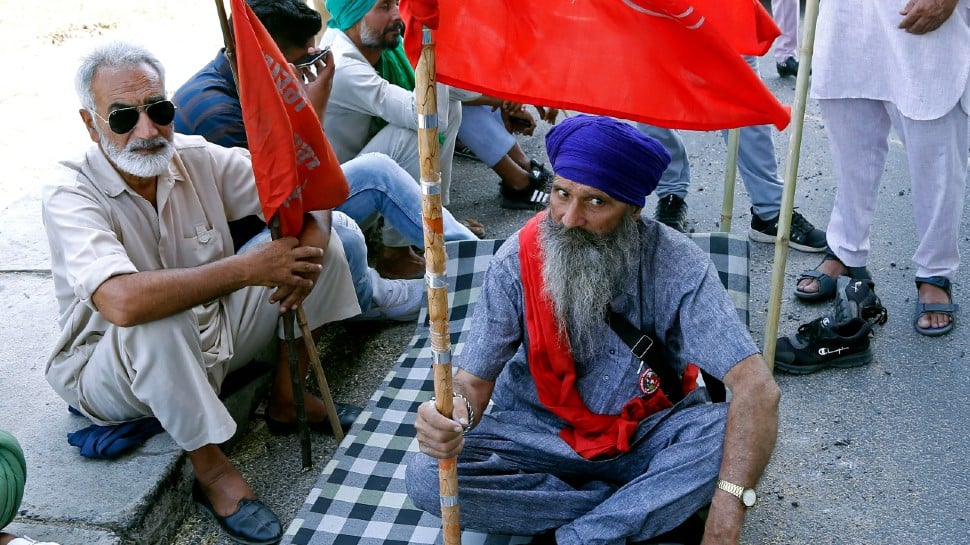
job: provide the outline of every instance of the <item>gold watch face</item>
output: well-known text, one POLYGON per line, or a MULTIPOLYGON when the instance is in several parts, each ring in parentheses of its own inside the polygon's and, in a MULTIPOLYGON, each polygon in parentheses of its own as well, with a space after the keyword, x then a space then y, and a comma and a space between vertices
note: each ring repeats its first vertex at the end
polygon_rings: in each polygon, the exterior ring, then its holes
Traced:
POLYGON ((751 507, 755 504, 757 497, 755 490, 748 488, 743 491, 741 499, 743 503, 746 507, 751 507))

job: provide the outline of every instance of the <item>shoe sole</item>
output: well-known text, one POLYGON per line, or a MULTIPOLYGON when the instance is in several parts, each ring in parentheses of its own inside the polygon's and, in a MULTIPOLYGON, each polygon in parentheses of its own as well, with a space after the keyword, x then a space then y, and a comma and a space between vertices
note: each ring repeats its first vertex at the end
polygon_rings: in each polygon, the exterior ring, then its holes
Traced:
POLYGON ((804 365, 790 364, 781 361, 775 360, 775 368, 779 369, 789 374, 802 375, 813 373, 826 368, 832 368, 845 369, 859 367, 869 364, 873 359, 871 348, 867 348, 864 352, 856 353, 813 365, 804 365))
MULTIPOLYGON (((776 237, 762 233, 759 231, 753 229, 749 229, 748 235, 750 240, 761 243, 774 243, 776 237)), ((825 251, 826 247, 824 246, 817 248, 800 244, 796 242, 789 240, 788 244, 790 248, 807 253, 820 253, 825 251)))

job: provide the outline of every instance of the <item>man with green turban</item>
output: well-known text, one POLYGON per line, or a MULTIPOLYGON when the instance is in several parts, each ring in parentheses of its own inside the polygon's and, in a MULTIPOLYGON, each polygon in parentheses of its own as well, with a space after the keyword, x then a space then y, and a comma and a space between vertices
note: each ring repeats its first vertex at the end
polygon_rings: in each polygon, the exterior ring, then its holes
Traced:
MULTIPOLYGON (((7 526, 16 516, 23 497, 26 475, 26 463, 22 449, 16 438, 7 431, 0 430, 0 530, 7 526)), ((0 545, 59 545, 51 542, 41 543, 26 537, 18 538, 9 533, 0 531, 0 545)))
MULTIPOLYGON (((404 28, 396 0, 326 0, 326 7, 331 17, 319 47, 331 46, 335 65, 335 73, 324 124, 327 135, 340 161, 344 162, 362 153, 379 152, 389 155, 414 177, 415 181, 420 181, 414 72, 405 55, 401 44, 404 28)), ((438 127, 442 134, 441 162, 442 202, 448 204, 454 146, 461 119, 461 99, 475 95, 438 84, 438 127)))

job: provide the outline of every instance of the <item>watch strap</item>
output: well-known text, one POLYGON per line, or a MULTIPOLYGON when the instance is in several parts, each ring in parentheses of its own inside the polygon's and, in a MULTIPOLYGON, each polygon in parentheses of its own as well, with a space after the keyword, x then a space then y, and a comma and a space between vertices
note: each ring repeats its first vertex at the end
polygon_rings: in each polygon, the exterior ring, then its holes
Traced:
POLYGON ((741 500, 744 491, 744 487, 724 480, 722 479, 718 479, 717 484, 717 488, 729 493, 741 500))

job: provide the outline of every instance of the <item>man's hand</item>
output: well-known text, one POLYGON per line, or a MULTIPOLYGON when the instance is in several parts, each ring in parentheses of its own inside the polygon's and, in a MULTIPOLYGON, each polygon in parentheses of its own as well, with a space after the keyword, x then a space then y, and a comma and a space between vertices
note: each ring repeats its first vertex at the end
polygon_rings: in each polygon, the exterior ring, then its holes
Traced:
POLYGON ((536 127, 536 123, 533 117, 525 109, 511 112, 503 111, 502 116, 504 122, 507 129, 513 134, 517 133, 529 136, 533 134, 536 127))
POLYGON ((421 452, 435 458, 442 459, 454 458, 461 452, 463 445, 462 427, 468 425, 468 417, 464 403, 458 402, 454 404, 452 414, 454 418, 450 419, 440 414, 432 401, 419 404, 415 424, 416 434, 421 452))
MULTIPOLYGON (((313 65, 301 68, 291 65, 293 71, 304 79, 304 89, 313 108, 322 124, 331 92, 334 73, 333 53, 329 52, 316 61, 313 65)), ((314 54, 322 50, 313 47, 308 49, 308 54, 314 54)))
POLYGON ((555 124, 557 120, 560 110, 557 108, 548 108, 536 105, 535 108, 536 109, 540 119, 550 124, 555 124))
POLYGON ((958 0, 910 0, 900 13, 904 18, 897 27, 912 34, 921 35, 937 29, 950 17, 956 7, 958 0))
POLYGON ((300 245, 300 241, 294 237, 285 237, 255 247, 240 256, 247 260, 247 265, 252 275, 250 285, 270 286, 276 288, 269 300, 273 303, 280 302, 280 313, 297 307, 310 292, 322 268, 323 251, 320 247, 300 245))

